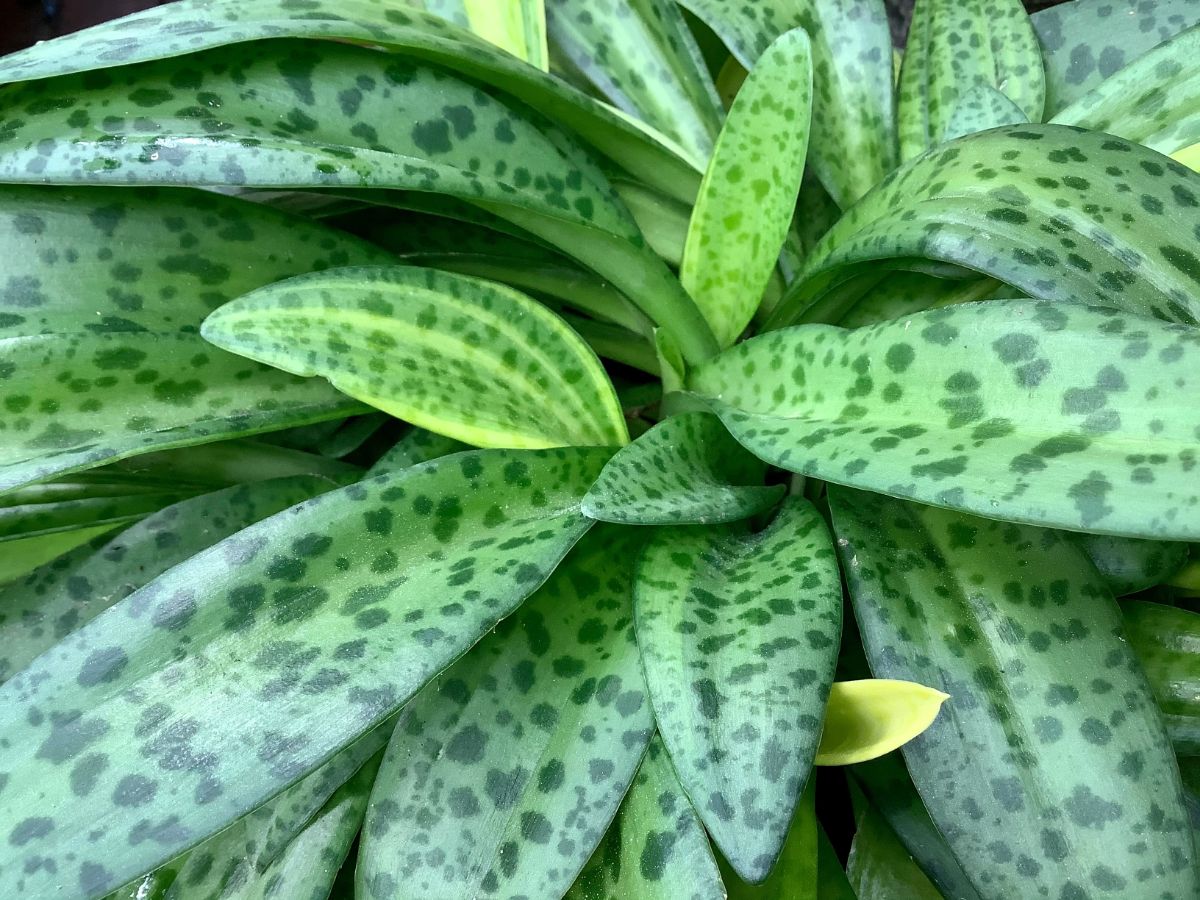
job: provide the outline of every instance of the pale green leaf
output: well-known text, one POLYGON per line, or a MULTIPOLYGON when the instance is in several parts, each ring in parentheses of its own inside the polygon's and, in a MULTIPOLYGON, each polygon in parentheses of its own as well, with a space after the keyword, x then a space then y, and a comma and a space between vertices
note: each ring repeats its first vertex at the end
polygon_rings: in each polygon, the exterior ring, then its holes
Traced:
POLYGON ((1028 115, 1011 99, 991 84, 980 83, 961 94, 947 123, 941 140, 948 141, 971 134, 1006 125, 1029 123, 1028 115))
POLYGON ((1121 605, 1124 616, 1124 632, 1148 677, 1177 753, 1181 756, 1200 756, 1200 614, 1190 610, 1143 601, 1127 601, 1121 605))
POLYGON ((665 420, 613 456, 583 500, 583 514, 602 521, 641 525, 692 524, 729 522, 750 517, 773 506, 783 494, 782 485, 763 486, 765 467, 734 440, 715 415, 704 412, 685 412, 665 420))
POLYGON ((1055 532, 977 518, 832 486, 829 495, 838 545, 868 659, 876 676, 913 680, 952 695, 932 728, 903 748, 909 770, 931 816, 981 898, 1141 895, 1191 897, 1200 892, 1195 857, 1175 761, 1148 684, 1120 630, 1121 614, 1090 562, 1073 542, 1055 532))
POLYGON ((747 881, 762 882, 779 856, 817 747, 824 706, 836 662, 841 622, 842 594, 830 538, 821 516, 806 500, 791 497, 766 529, 755 533, 742 526, 662 527, 652 536, 639 564, 635 595, 638 640, 658 726, 684 787, 713 838, 735 870, 747 881))
POLYGON ((469 30, 515 56, 543 70, 549 70, 547 39, 546 11, 542 0, 406 0, 409 6, 427 10, 469 30))
POLYGON ((989 516, 1076 530, 1174 540, 1200 537, 1200 480, 1197 476, 1197 379, 1200 374, 1200 330, 1076 305, 1020 300, 958 305, 852 331, 828 326, 800 326, 757 337, 730 350, 692 374, 691 389, 708 400, 734 436, 761 459, 799 474, 989 516))
POLYGON ((428 685, 402 713, 371 797, 357 873, 358 894, 378 900, 413 897, 454 900, 497 893, 507 897, 561 897, 594 850, 630 784, 655 727, 632 631, 631 560, 637 549, 638 531, 609 529, 593 532, 560 566, 541 589, 462 660, 428 685))
POLYGON ((681 283, 696 302, 723 347, 732 344, 749 323, 768 284, 792 220, 806 158, 812 99, 811 45, 803 30, 794 30, 780 37, 760 58, 734 102, 705 175, 691 220, 680 273, 681 283))
POLYGON ((1039 45, 1021 0, 916 0, 898 85, 897 117, 901 159, 908 160, 941 143, 962 96, 978 85, 988 85, 1006 95, 1024 114, 1026 121, 1041 122, 1045 103, 1045 78, 1039 45))
POLYGON ((342 269, 278 283, 233 301, 205 319, 202 336, 224 349, 305 376, 324 376, 338 389, 393 416, 475 446, 525 448, 583 445, 620 445, 629 441, 624 419, 609 378, 591 349, 558 317, 521 293, 497 284, 431 269, 393 267, 342 269))
POLYGON ((944 702, 950 698, 944 692, 912 682, 883 679, 834 682, 830 690, 821 737, 814 763, 823 766, 844 766, 871 760, 897 749, 922 733, 934 722, 944 702))
POLYGON ((0 769, 10 777, 0 798, 0 819, 13 825, 0 850, 0 883, 11 892, 32 897, 66 885, 82 896, 100 895, 172 858, 261 805, 398 710, 423 684, 457 658, 536 588, 591 523, 578 512, 579 500, 610 454, 602 450, 471 451, 334 491, 252 526, 197 555, 135 592, 0 687, 0 769))

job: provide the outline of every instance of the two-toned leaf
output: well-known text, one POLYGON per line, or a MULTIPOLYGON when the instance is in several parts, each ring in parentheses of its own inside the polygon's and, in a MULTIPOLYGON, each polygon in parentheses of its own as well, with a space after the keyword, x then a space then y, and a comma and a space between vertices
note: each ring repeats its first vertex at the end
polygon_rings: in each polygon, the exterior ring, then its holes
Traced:
POLYGON ((813 764, 824 766, 841 766, 864 762, 887 754, 923 733, 935 720, 942 705, 949 697, 944 692, 911 682, 882 679, 835 682, 831 684, 821 738, 813 764))
POLYGON ((1200 373, 1200 332, 1192 328, 1075 305, 1021 300, 958 305, 852 331, 826 326, 799 326, 750 339, 692 373, 691 389, 707 399, 739 442, 770 464, 825 480, 999 518, 1126 536, 1186 540, 1200 536, 1200 480, 1196 476, 1196 379, 1200 373))
POLYGON ((630 784, 655 727, 632 630, 632 562, 639 538, 637 531, 597 530, 568 557, 535 596, 460 662, 430 683, 402 713, 372 794, 357 872, 358 893, 380 900, 415 896, 452 899, 494 893, 509 896, 546 897, 563 895, 595 849, 630 784))
POLYGON ((240 818, 306 774, 390 715, 534 591, 591 523, 577 511, 580 499, 610 454, 599 450, 468 452, 328 493, 250 527, 198 554, 134 593, 0 687, 0 726, 5 736, 0 768, 10 778, 0 798, 0 820, 14 824, 0 850, 0 883, 7 892, 35 895, 68 883, 77 894, 99 895, 156 866, 240 818))
POLYGON ((716 416, 705 412, 684 412, 663 421, 613 456, 585 497, 582 508, 586 515, 602 521, 646 525, 717 523, 735 521, 762 512, 774 505, 783 494, 783 486, 763 486, 764 465, 735 441, 716 416))
POLYGON ((838 544, 867 655, 877 676, 912 680, 941 689, 952 696, 931 728, 903 748, 909 770, 931 816, 981 898, 1139 894, 1193 896, 1200 890, 1190 832, 1175 763, 1150 687, 1121 631, 1120 612, 1086 556, 1072 541, 1053 532, 972 517, 832 486, 829 495, 838 544))
POLYGON ((1027 113, 1005 94, 990 84, 981 83, 962 93, 958 99, 951 115, 945 125, 942 140, 949 141, 974 133, 1006 125, 1020 124, 1030 122, 1027 113))
POLYGON ((469 30, 515 56, 543 70, 548 70, 549 63, 547 43, 546 11, 542 0, 414 0, 406 5, 425 9, 469 30))
POLYGON ((1200 614, 1190 610, 1142 601, 1128 601, 1122 605, 1125 633, 1151 684, 1177 753, 1181 756, 1200 756, 1200 614))
POLYGON ((252 293, 224 306, 205 321, 201 334, 222 348, 303 376, 321 375, 342 391, 396 417, 475 446, 531 448, 578 445, 621 445, 629 439, 613 387, 595 354, 561 319, 524 295, 498 284, 430 269, 391 267, 344 269, 280 283, 252 293))
POLYGON ((979 84, 995 88, 1013 101, 1028 121, 1041 122, 1045 100, 1045 85, 1040 50, 1031 23, 1020 0, 916 0, 898 85, 897 120, 901 159, 908 160, 941 143, 962 96, 979 84))
POLYGON ((0 586, 26 576, 41 566, 82 548, 95 540, 103 540, 103 536, 113 531, 115 526, 99 525, 5 542, 0 547, 0 586))
POLYGON ((768 528, 754 534, 742 526, 662 528, 651 538, 639 564, 635 595, 638 639, 658 726, 684 787, 713 838, 735 870, 747 881, 762 882, 778 858, 818 744, 826 696, 833 678, 841 629, 841 588, 828 531, 814 507, 799 497, 787 500, 768 528))
POLYGON ((760 58, 735 100, 708 167, 690 223, 680 273, 681 282, 705 316, 722 347, 733 343, 751 320, 770 279, 792 221, 806 158, 813 86, 811 45, 803 30, 794 30, 778 38, 760 58))
POLYGON ((643 900, 723 900, 727 894, 701 822, 679 784, 665 747, 657 735, 652 740, 614 821, 566 896, 568 900, 623 900, 633 897, 643 900))
POLYGON ((938 260, 987 274, 1035 298, 1111 307, 1183 323, 1200 322, 1200 261, 1191 231, 1200 224, 1200 174, 1120 138, 1053 125, 1007 126, 963 138, 913 161, 846 213, 811 252, 802 275, 777 306, 769 324, 775 327, 801 321, 835 321, 864 291, 836 299, 833 294, 852 276, 878 267, 878 260, 938 260), (1028 236, 1035 232, 1046 238, 1031 250, 1028 236), (1101 181, 1105 191, 1104 204, 1094 203, 1101 181))
POLYGON ((1121 597, 1144 590, 1167 581, 1183 567, 1188 557, 1187 543, 1131 539, 1092 534, 1076 534, 1076 538, 1103 578, 1114 596, 1121 597))

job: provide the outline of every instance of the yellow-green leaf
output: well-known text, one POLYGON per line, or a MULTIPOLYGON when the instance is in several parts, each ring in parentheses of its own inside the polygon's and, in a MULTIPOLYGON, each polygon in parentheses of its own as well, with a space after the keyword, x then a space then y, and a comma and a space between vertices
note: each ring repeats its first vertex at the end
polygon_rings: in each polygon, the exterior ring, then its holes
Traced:
POLYGON ((831 687, 822 736, 814 764, 826 766, 848 765, 874 759, 900 747, 923 732, 933 723, 942 705, 950 696, 941 691, 912 682, 886 679, 867 679, 854 681, 836 682, 831 687))

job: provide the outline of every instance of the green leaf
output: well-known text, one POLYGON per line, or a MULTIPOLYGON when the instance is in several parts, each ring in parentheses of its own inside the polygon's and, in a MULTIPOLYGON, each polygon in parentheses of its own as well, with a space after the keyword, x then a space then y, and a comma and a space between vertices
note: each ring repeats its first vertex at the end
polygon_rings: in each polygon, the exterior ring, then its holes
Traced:
POLYGON ((821 738, 813 764, 824 766, 844 766, 871 760, 897 749, 921 734, 933 723, 948 695, 941 691, 911 682, 882 679, 833 682, 830 689, 821 738))
POLYGON ((801 29, 783 35, 762 55, 734 102, 705 175, 689 227, 680 274, 681 283, 696 302, 723 347, 732 344, 750 322, 771 277, 793 217, 807 153, 813 79, 810 42, 801 29))
POLYGON ((840 552, 868 659, 877 676, 911 680, 940 688, 953 697, 933 727, 903 749, 909 769, 932 818, 982 898, 1089 896, 1102 892, 1190 897, 1200 890, 1175 761, 1144 675, 1120 632, 1120 612, 1090 562, 1071 540, 1050 531, 976 518, 831 486, 829 496, 840 552))
POLYGON ((864 271, 860 277, 873 280, 873 285, 834 323, 848 328, 855 328, 901 318, 927 309, 992 298, 1000 288, 1001 296, 1008 297, 1020 292, 1004 288, 991 278, 962 279, 935 277, 920 271, 864 271))
POLYGON ((909 160, 940 144, 962 96, 979 84, 993 87, 1011 99, 1029 121, 1041 122, 1045 103, 1045 83, 1040 51, 1032 26, 1020 0, 916 0, 898 84, 897 118, 901 160, 909 160))
POLYGON ((871 807, 858 820, 858 828, 853 841, 848 862, 849 879, 858 900, 942 900, 943 896, 914 861, 880 815, 871 807))
POLYGON ((467 445, 453 439, 419 428, 414 427, 388 451, 378 459, 368 472, 369 477, 388 474, 468 449, 467 445))
POLYGON ((1188 545, 1184 543, 1130 539, 1103 535, 1077 534, 1076 538, 1100 573, 1113 595, 1119 597, 1138 592, 1166 582, 1182 568, 1188 558, 1188 545))
POLYGON ((722 858, 719 862, 729 900, 819 900, 818 870, 820 861, 818 855, 818 834, 820 830, 815 808, 815 779, 810 777, 794 813, 780 856, 766 879, 759 884, 747 884, 722 858))
POLYGON ((399 9, 385 0, 306 0, 300 10, 293 0, 182 0, 11 54, 0 63, 0 83, 43 78, 189 54, 204 49, 276 37, 326 38, 370 44, 445 66, 500 89, 559 122, 643 180, 685 200, 691 200, 699 183, 698 167, 684 161, 613 110, 437 16, 414 9, 399 9))
POLYGON ((900 754, 892 753, 873 761, 856 765, 852 770, 853 784, 861 790, 875 812, 882 818, 927 877, 939 888, 944 896, 958 900, 978 900, 979 896, 930 817, 905 768, 900 754))
POLYGON ((343 269, 280 282, 228 303, 205 320, 202 335, 222 348, 303 376, 323 376, 340 390, 396 417, 475 446, 529 448, 581 445, 619 445, 629 441, 624 418, 608 376, 593 352, 561 319, 524 295, 500 285, 432 269, 392 267, 343 269))
POLYGON ((1200 0, 1074 0, 1032 14, 1031 21, 1041 45, 1046 79, 1046 115, 1053 115, 1157 45, 1200 21, 1200 0))
POLYGON ((427 10, 469 30, 515 56, 543 70, 548 70, 546 11, 542 0, 435 0, 409 0, 408 5, 427 10))
POLYGON ((319 381, 305 382, 214 349, 196 334, 202 318, 221 303, 273 280, 331 265, 380 262, 388 257, 364 242, 303 220, 211 193, 175 190, 70 189, 8 186, 0 189, 0 255, 6 262, 0 277, 0 429, 0 490, 148 451, 207 442, 346 415, 362 408, 319 381))
POLYGON ((785 491, 781 485, 763 486, 765 467, 734 440, 715 415, 704 412, 685 412, 666 419, 613 456, 585 497, 581 508, 586 516, 603 521, 640 525, 690 524, 732 522, 760 513, 775 505, 785 491))
POLYGON ((0 548, 0 593, 7 583, 27 575, 39 567, 69 553, 114 530, 116 526, 100 525, 5 542, 0 548))
POLYGON ((713 83, 690 31, 673 0, 621 0, 600 4, 584 0, 549 0, 547 10, 548 29, 556 50, 615 106, 647 123, 682 147, 692 159, 703 161, 709 158, 722 121, 722 108, 713 83))
POLYGON ((1183 32, 1148 52, 1098 85, 1054 116, 1053 122, 1114 134, 1167 155, 1196 144, 1200 139, 1200 114, 1196 111, 1200 98, 1200 62, 1195 58, 1200 47, 1200 29, 1193 28, 1183 32))
POLYGON ((6 680, 51 647, 160 574, 245 527, 334 487, 330 482, 308 476, 293 476, 228 488, 180 502, 142 520, 100 546, 49 563, 22 580, 0 589, 0 681, 6 680))
POLYGON ((947 123, 941 141, 950 141, 960 137, 1002 126, 1029 123, 1028 115, 1009 97, 991 85, 980 83, 961 94, 947 123))
POLYGON ((750 339, 693 372, 691 388, 711 404, 738 441, 765 461, 801 474, 993 517, 1101 533, 1184 541, 1200 537, 1200 480, 1197 476, 1195 377, 1200 371, 1200 330, 1075 305, 1021 300, 958 305, 852 331, 819 325, 801 326, 750 339))
POLYGON ((658 726, 684 787, 717 845, 740 876, 751 883, 765 879, 779 855, 817 747, 824 707, 836 661, 841 621, 841 588, 829 534, 819 514, 806 500, 790 497, 768 528, 754 534, 739 526, 662 528, 651 538, 639 564, 635 595, 638 640, 658 726))
POLYGON ((851 275, 881 259, 923 258, 953 263, 994 277, 1033 297, 1110 307, 1190 324, 1200 323, 1200 302, 1197 298, 1200 261, 1191 249, 1191 229, 1200 224, 1200 175, 1145 149, 1112 136, 1081 132, 1061 126, 1008 126, 961 139, 909 164, 845 215, 812 252, 803 273, 776 310, 770 323, 774 328, 800 319, 829 321, 833 311, 813 308, 851 275), (1086 174, 1103 168, 1107 172, 1105 210, 1094 205, 1095 189, 1086 174), (1054 239, 1035 253, 1028 248, 1029 235, 1039 229, 1054 239), (998 157, 1007 168, 1000 180, 998 157))
POLYGON ((182 563, 130 596, 0 688, 0 769, 11 777, 0 797, 0 820, 14 824, 0 852, 6 887, 31 897, 66 884, 82 895, 99 895, 173 857, 262 804, 396 711, 427 681, 465 651, 536 588, 591 523, 578 512, 579 500, 610 454, 600 450, 469 452, 334 491, 252 526, 182 563), (27 867, 31 857, 54 863, 27 867))
POLYGON ((632 566, 613 566, 613 559, 630 560, 637 550, 637 531, 600 530, 580 544, 538 593, 456 665, 426 687, 402 714, 371 797, 357 875, 358 894, 380 900, 396 897, 461 898, 499 892, 502 896, 557 897, 564 894, 595 848, 633 778, 655 727, 632 631, 632 566))
POLYGON ((1178 754, 1182 756, 1200 756, 1200 614, 1189 610, 1142 601, 1127 601, 1123 605, 1125 635, 1141 663, 1149 680, 1178 754))
POLYGON ((612 282, 659 323, 674 330, 688 356, 701 360, 717 349, 702 317, 665 265, 650 250, 598 167, 563 133, 530 110, 510 106, 475 85, 435 69, 359 47, 299 40, 263 42, 249 61, 240 47, 217 48, 187 57, 112 70, 102 76, 66 76, 14 86, 0 94, 0 181, 27 181, 218 184, 269 187, 382 188, 435 192, 475 203, 557 246, 612 282), (108 117, 105 108, 132 104, 138 113, 128 118, 108 117), (250 95, 240 89, 246 80, 258 86, 250 95), (200 80, 204 91, 177 87, 200 80))
POLYGON ((654 737, 612 824, 566 896, 566 900, 673 900, 684 897, 694 900, 724 900, 726 894, 705 833, 698 817, 680 786, 666 750, 658 736, 654 737))
POLYGON ((840 859, 830 841, 824 828, 818 823, 817 845, 818 865, 817 900, 857 900, 857 896, 849 881, 840 859))

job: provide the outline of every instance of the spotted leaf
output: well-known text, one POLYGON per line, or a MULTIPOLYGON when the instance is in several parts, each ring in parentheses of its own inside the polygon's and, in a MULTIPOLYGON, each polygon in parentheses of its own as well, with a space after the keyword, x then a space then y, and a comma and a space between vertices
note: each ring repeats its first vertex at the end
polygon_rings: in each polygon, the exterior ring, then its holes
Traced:
POLYGON ((1078 534, 1076 538, 1104 579, 1113 595, 1119 597, 1138 592, 1166 582, 1182 568, 1188 557, 1188 545, 1184 543, 1130 539, 1104 535, 1078 534))
POLYGON ((775 41, 759 60, 735 100, 708 167, 689 226, 680 275, 681 282, 705 316, 722 346, 731 345, 748 325, 769 282, 793 217, 807 152, 812 96, 811 46, 803 30, 793 30, 775 41))
POLYGON ((420 428, 413 428, 389 450, 380 457, 368 472, 369 477, 388 474, 468 449, 468 447, 460 442, 420 428))
POLYGON ((834 682, 831 687, 820 741, 814 761, 816 765, 829 766, 849 765, 874 759, 899 748, 926 730, 933 722, 948 696, 941 691, 910 682, 881 679, 834 682))
POLYGON ((1200 1, 1192 0, 1075 0, 1033 13, 1031 21, 1041 47, 1046 79, 1046 114, 1053 115, 1160 43, 1200 22, 1200 1))
MULTIPOLYGON (((389 0, 183 0, 154 8, 9 55, 0 62, 0 84, 44 78, 178 56, 209 48, 282 37, 325 38, 382 46, 411 58, 427 60, 493 85, 560 122, 640 178, 686 200, 692 198, 699 183, 699 171, 611 109, 432 13, 399 7, 389 0)), ((194 92, 185 99, 200 98, 194 92)))
POLYGON ((293 476, 223 489, 176 503, 150 516, 97 547, 83 548, 80 552, 47 564, 23 579, 0 590, 0 680, 6 680, 44 652, 165 571, 253 523, 335 487, 333 482, 308 476, 293 476))
POLYGON ((652 734, 654 724, 632 630, 631 566, 612 566, 612 558, 629 559, 636 551, 637 531, 598 530, 568 557, 541 590, 462 660, 429 685, 402 714, 372 795, 357 874, 358 893, 373 900, 395 897, 457 898, 487 894, 536 897, 562 896, 596 847, 634 776, 652 734))
POLYGON ((0 770, 10 777, 0 798, 0 820, 13 825, 0 850, 0 883, 7 892, 33 895, 68 884, 81 895, 100 895, 161 863, 258 807, 396 711, 428 680, 464 652, 534 590, 590 524, 578 511, 579 500, 608 457, 604 450, 469 452, 339 489, 252 526, 198 554, 135 592, 0 687, 0 770))
POLYGON ((868 659, 876 676, 914 680, 952 695, 933 726, 903 748, 910 772, 930 815, 982 898, 1089 896, 1099 892, 1188 897, 1200 890, 1189 828, 1174 758, 1145 676, 1121 633, 1121 614, 1092 565, 1072 541, 1052 532, 972 517, 833 486, 829 496, 840 553, 868 659))
POLYGON ((1143 601, 1128 601, 1122 605, 1125 633, 1151 684, 1177 753, 1181 756, 1200 756, 1200 614, 1190 610, 1143 601))
POLYGON ((612 104, 669 137, 702 167, 710 155, 721 124, 722 110, 716 90, 694 39, 673 0, 548 0, 546 10, 549 33, 556 50, 612 104))
POLYGON ((818 835, 820 828, 815 809, 815 779, 810 777, 794 813, 780 856, 766 879, 758 884, 747 884, 722 858, 719 862, 729 900, 832 900, 823 896, 818 882, 820 863, 818 856, 818 835))
POLYGON ((847 864, 849 879, 858 900, 943 900, 943 896, 918 866, 877 811, 870 807, 859 817, 847 864))
POLYGON ((112 531, 115 526, 99 525, 6 542, 0 548, 0 586, 28 575, 41 566, 75 551, 85 551, 91 541, 101 539, 112 531))
POLYGON ((612 824, 566 896, 566 900, 624 900, 635 897, 639 900, 724 900, 726 893, 703 827, 680 785, 660 737, 652 738, 646 754, 612 824))
POLYGON ((407 5, 423 8, 469 30, 501 48, 543 70, 547 70, 549 65, 547 44, 546 11, 542 0, 443 0, 413 0, 407 5))
POLYGON ((189 56, 104 71, 101 75, 71 75, 14 85, 0 92, 0 181, 35 181, 391 189, 437 193, 475 203, 548 241, 603 275, 663 325, 675 331, 689 357, 702 358, 716 348, 700 314, 662 261, 652 252, 596 164, 562 132, 536 114, 442 70, 359 47, 302 40, 261 41, 249 57, 240 46, 216 48, 189 56), (257 85, 251 93, 239 87, 247 82, 257 85))
POLYGON ((1027 123, 1029 119, 1026 113, 1009 97, 991 85, 981 83, 962 93, 946 123, 942 140, 947 141, 1000 126, 1027 123))
POLYGON ((558 317, 521 293, 494 283, 424 268, 391 267, 344 269, 281 282, 233 301, 208 317, 201 332, 206 339, 224 349, 302 376, 321 375, 342 391, 396 417, 475 446, 530 448, 579 445, 619 445, 629 441, 623 415, 608 377, 592 350, 558 317))
POLYGON ((731 522, 762 512, 774 505, 783 494, 783 486, 763 486, 764 466, 732 438, 717 417, 707 412, 686 412, 664 420, 612 458, 584 499, 582 508, 585 515, 603 521, 645 525, 686 524, 731 522))
POLYGON ((816 750, 826 697, 833 678, 841 627, 841 588, 828 531, 816 510, 801 498, 791 498, 765 530, 753 534, 741 526, 679 527, 659 530, 650 541, 639 564, 635 595, 638 640, 659 728, 684 787, 717 845, 740 876, 750 882, 763 881, 778 857, 816 750))
POLYGON ((978 85, 987 85, 1007 95, 1024 114, 1026 121, 1041 122, 1045 103, 1045 79, 1039 46, 1021 0, 916 0, 898 84, 897 117, 901 159, 911 159, 940 143, 963 95, 978 85))
POLYGON ((217 350, 196 334, 201 320, 216 306, 253 288, 287 276, 330 266, 384 261, 386 256, 362 241, 304 220, 210 193, 175 190, 118 191, 110 189, 7 186, 0 191, 0 255, 5 261, 0 293, 0 490, 152 450, 205 442, 348 415, 362 408, 321 382, 301 380, 217 350))

